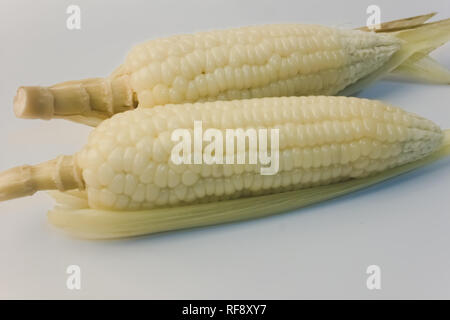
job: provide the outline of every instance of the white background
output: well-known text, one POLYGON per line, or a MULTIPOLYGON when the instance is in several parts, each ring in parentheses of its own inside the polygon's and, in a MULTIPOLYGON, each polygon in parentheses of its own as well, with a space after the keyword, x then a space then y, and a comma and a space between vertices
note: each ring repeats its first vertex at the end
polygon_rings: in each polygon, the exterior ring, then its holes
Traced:
MULTIPOLYGON (((159 298, 210 299, 389 298, 450 298, 450 212, 449 207, 450 163, 448 159, 416 172, 355 194, 298 211, 249 222, 155 235, 128 240, 95 242, 72 239, 49 225, 45 215, 53 203, 45 193, 0 204, 0 298, 159 298), (72 264, 80 265, 82 272, 82 290, 73 292, 66 288, 66 267, 72 264), (373 264, 380 265, 382 273, 382 289, 371 291, 366 288, 366 267, 373 264)), ((365 25, 367 5, 379 4, 383 21, 437 11, 441 19, 450 17, 450 0, 404 1, 381 0, 335 1, 302 0, 150 1, 34 1, 0 0, 0 170, 27 163, 32 164, 77 151, 85 142, 91 128, 61 120, 44 121, 16 119, 12 111, 12 100, 19 85, 48 85, 65 80, 107 75, 120 64, 133 44, 149 39, 173 34, 254 24, 286 22, 313 23, 352 28, 365 25), (66 30, 66 7, 74 3, 81 7, 81 31, 66 30)), ((450 87, 405 83, 379 82, 359 95, 384 100, 433 120, 445 128, 450 128, 450 87)), ((435 51, 434 57, 450 68, 450 45, 435 51)))

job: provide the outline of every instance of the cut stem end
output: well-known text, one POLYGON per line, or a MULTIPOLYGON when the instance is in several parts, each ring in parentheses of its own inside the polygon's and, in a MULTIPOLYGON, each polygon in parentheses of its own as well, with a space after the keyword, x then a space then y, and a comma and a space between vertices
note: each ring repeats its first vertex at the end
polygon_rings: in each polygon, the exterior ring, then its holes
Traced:
POLYGON ((36 119, 45 119, 47 120, 52 118, 54 113, 54 101, 52 93, 48 89, 44 87, 36 86, 30 86, 26 87, 20 87, 14 99, 14 112, 17 117, 21 118, 36 119))

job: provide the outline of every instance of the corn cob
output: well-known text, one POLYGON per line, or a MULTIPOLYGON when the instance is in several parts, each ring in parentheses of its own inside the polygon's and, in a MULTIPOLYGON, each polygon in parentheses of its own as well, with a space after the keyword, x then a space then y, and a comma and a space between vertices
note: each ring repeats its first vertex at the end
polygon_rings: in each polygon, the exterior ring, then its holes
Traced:
MULTIPOLYGON (((425 158, 450 142, 437 125, 428 120, 381 102, 355 98, 335 97, 284 97, 159 106, 152 108, 142 108, 118 114, 102 123, 91 133, 87 145, 74 156, 62 156, 49 162, 33 167, 28 166, 11 169, 0 176, 0 200, 32 194, 38 190, 55 189, 62 191, 80 189, 82 194, 70 192, 66 194, 66 205, 75 209, 83 205, 94 213, 109 215, 119 211, 124 220, 127 212, 151 212, 168 207, 191 205, 310 188, 366 177, 425 158), (192 131, 195 121, 202 121, 204 129, 213 128, 223 132, 227 129, 271 128, 279 130, 279 170, 273 175, 260 175, 261 164, 174 164, 170 156, 176 142, 171 139, 172 130, 183 128, 192 131), (69 196, 78 194, 75 200, 69 196)), ((338 194, 337 189, 333 189, 333 194, 338 194)))
MULTIPOLYGON (((66 82, 50 87, 20 87, 14 101, 14 109, 17 117, 46 119, 63 118, 94 125, 116 113, 138 107, 151 107, 158 105, 282 96, 323 95, 349 95, 359 90, 398 67, 411 56, 418 52, 428 52, 447 41, 450 36, 450 20, 421 25, 431 14, 404 22, 399 28, 397 24, 385 26, 388 33, 375 33, 356 30, 344 30, 322 26, 294 24, 257 26, 176 36, 149 41, 135 46, 128 55, 124 63, 109 77, 66 82)), ((415 72, 422 72, 419 67, 415 72)))

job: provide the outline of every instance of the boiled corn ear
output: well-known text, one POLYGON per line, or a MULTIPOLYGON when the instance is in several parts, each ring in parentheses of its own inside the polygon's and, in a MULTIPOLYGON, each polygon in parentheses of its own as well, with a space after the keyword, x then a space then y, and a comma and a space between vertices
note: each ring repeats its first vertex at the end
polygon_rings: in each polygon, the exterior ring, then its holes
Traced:
POLYGON ((53 225, 78 238, 91 239, 111 239, 124 238, 182 229, 206 226, 258 218, 289 211, 304 207, 351 193, 365 188, 416 169, 439 160, 450 155, 450 133, 447 129, 444 142, 440 149, 426 157, 382 172, 378 174, 363 178, 350 180, 332 184, 280 193, 222 201, 219 206, 215 203, 210 203, 145 210, 119 211, 89 208, 86 197, 86 193, 72 191, 66 192, 52 191, 51 194, 57 202, 56 206, 48 212, 48 219, 53 225))
POLYGON ((47 119, 64 118, 94 125, 116 113, 137 107, 152 107, 158 105, 282 96, 323 95, 350 95, 397 68, 411 56, 419 51, 429 51, 446 42, 450 37, 450 20, 420 25, 428 16, 403 24, 400 31, 395 32, 387 25, 385 33, 378 33, 339 29, 316 25, 289 24, 256 26, 175 36, 149 41, 135 46, 128 55, 124 63, 109 77, 66 82, 49 87, 20 87, 14 101, 14 111, 18 117, 47 119))

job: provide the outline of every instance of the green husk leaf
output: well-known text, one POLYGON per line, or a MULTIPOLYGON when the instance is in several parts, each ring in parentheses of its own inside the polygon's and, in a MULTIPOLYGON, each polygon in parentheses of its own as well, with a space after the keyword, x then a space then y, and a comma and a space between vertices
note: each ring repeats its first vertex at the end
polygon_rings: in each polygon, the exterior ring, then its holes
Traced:
POLYGON ((386 77, 389 79, 397 79, 409 81, 414 81, 427 83, 442 84, 450 84, 450 71, 428 55, 418 60, 413 60, 409 61, 410 59, 407 60, 391 73, 386 77))
MULTIPOLYGON (((397 38, 401 39, 404 43, 400 49, 392 55, 392 57, 383 66, 340 91, 337 95, 350 96, 360 91, 378 79, 385 76, 389 73, 402 65, 405 61, 411 66, 415 59, 419 59, 425 56, 431 51, 446 43, 450 38, 450 19, 446 19, 426 24, 423 24, 414 28, 402 30, 394 33, 397 38)), ((418 72, 414 72, 416 77, 418 72)))

